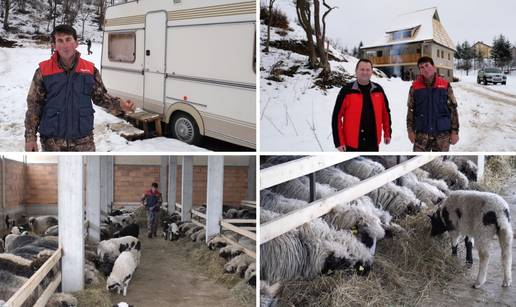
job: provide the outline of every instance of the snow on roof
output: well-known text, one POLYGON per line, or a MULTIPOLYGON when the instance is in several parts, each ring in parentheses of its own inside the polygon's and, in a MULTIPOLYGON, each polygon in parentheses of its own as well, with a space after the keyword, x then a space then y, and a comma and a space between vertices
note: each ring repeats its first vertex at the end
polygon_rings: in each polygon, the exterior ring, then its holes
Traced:
POLYGON ((441 23, 436 7, 434 7, 398 15, 391 25, 387 28, 383 37, 373 43, 364 45, 362 49, 375 47, 409 43, 430 40, 449 48, 455 50, 454 44, 441 23), (391 36, 391 33, 405 30, 411 30, 415 33, 412 37, 393 40, 391 36))

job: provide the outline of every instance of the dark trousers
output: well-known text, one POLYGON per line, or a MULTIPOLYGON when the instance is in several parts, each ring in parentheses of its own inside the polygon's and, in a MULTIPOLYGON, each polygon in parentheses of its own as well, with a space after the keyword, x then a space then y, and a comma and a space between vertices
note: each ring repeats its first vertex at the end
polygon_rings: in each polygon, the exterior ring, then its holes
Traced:
POLYGON ((378 144, 370 144, 366 145, 361 145, 357 148, 346 146, 346 151, 349 152, 377 152, 379 151, 379 147, 378 144))

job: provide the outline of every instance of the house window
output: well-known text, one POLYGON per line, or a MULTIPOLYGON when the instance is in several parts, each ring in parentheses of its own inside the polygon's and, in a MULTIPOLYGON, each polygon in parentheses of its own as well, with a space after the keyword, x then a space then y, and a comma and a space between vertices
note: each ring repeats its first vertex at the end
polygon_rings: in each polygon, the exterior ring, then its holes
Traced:
POLYGON ((448 52, 448 60, 451 60, 451 53, 448 52))
POLYGON ((382 50, 378 50, 376 53, 377 58, 378 57, 382 57, 383 55, 383 51, 382 50))
POLYGON ((404 30, 402 31, 397 31, 392 33, 392 39, 394 40, 398 40, 406 38, 411 38, 412 36, 412 31, 410 30, 404 30))
POLYGON ((110 61, 114 62, 135 63, 135 55, 136 39, 135 32, 124 32, 122 33, 109 33, 108 40, 108 57, 110 61))

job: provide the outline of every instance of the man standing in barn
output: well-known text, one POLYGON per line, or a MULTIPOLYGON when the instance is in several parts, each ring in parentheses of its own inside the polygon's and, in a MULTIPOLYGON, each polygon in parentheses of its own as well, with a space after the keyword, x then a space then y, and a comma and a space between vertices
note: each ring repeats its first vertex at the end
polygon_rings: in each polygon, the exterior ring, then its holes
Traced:
POLYGON ((120 98, 109 95, 103 84, 99 71, 95 68, 94 64, 81 58, 80 53, 76 50, 78 46, 76 30, 68 25, 58 25, 51 34, 52 45, 56 50, 50 59, 40 63, 34 75, 27 98, 27 110, 25 120, 25 151, 38 151, 37 140, 37 135, 39 131, 42 151, 95 151, 95 146, 93 134, 94 122, 94 112, 92 101, 97 105, 107 109, 116 115, 134 110, 134 102, 128 100, 123 102, 120 98))
POLYGON ((420 74, 411 86, 408 99, 407 124, 408 138, 413 145, 413 151, 434 151, 445 152, 449 151, 450 144, 455 145, 459 140, 459 119, 457 109, 457 103, 451 86, 448 81, 438 75, 432 58, 424 56, 420 58, 417 63, 420 74))
POLYGON ((383 88, 378 84, 370 81, 373 71, 373 66, 371 61, 367 59, 360 59, 356 66, 356 81, 346 84, 340 91, 335 104, 332 117, 332 127, 334 143, 338 151, 378 151, 383 129, 384 137, 384 143, 389 145, 391 138, 391 122, 390 111, 388 101, 383 88))
POLYGON ((151 189, 146 191, 143 195, 141 199, 142 204, 148 212, 147 211, 148 222, 147 226, 148 232, 148 238, 152 238, 152 236, 157 237, 157 230, 159 214, 160 209, 162 202, 162 196, 158 189, 158 184, 154 182, 151 186, 151 189))

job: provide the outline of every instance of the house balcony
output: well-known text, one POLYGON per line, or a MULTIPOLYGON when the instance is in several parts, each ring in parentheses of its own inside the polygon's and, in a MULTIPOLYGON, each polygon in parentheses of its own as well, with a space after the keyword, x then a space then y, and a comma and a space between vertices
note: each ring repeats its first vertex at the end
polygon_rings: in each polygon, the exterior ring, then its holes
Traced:
POLYGON ((370 57, 369 60, 371 60, 374 65, 382 65, 397 64, 416 63, 420 57, 422 55, 418 54, 403 54, 401 55, 394 55, 378 57, 370 57))

